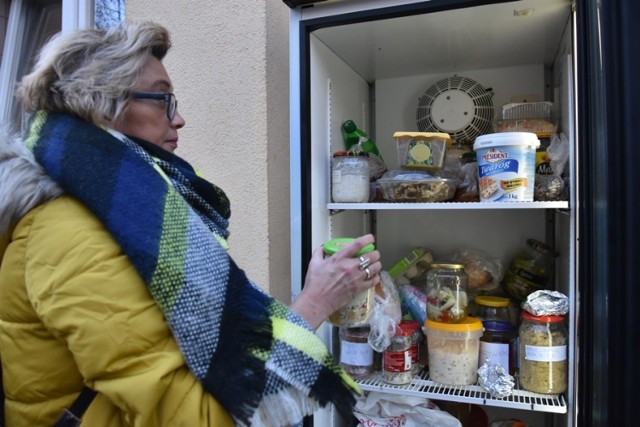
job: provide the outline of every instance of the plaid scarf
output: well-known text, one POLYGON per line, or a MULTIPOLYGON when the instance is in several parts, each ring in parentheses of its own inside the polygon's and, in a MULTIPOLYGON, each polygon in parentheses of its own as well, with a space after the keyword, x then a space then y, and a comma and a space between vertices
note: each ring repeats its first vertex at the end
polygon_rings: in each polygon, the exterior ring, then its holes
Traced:
POLYGON ((221 190, 198 177, 188 163, 173 154, 156 152, 154 156, 127 137, 118 138, 92 124, 69 115, 38 112, 33 119, 25 142, 47 173, 68 193, 82 202, 101 220, 140 274, 156 303, 162 310, 190 370, 239 425, 277 425, 294 424, 320 407, 332 404, 345 416, 351 415, 358 386, 335 362, 322 342, 304 320, 286 306, 261 291, 232 260, 225 249, 229 204, 221 190))

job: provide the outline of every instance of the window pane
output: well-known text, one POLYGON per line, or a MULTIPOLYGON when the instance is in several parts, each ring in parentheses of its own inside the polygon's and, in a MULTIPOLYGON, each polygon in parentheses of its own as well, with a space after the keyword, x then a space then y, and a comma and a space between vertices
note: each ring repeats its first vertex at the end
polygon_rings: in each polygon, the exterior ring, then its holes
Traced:
POLYGON ((125 17, 125 0, 95 0, 95 26, 98 28, 106 28, 117 24, 124 21, 125 17))

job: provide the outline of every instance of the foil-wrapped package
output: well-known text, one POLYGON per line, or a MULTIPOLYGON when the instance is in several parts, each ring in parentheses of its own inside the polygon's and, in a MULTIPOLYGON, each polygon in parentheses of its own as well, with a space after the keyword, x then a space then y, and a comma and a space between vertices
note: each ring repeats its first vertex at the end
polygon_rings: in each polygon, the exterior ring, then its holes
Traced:
POLYGON ((478 384, 485 390, 490 393, 493 397, 500 398, 506 397, 512 394, 515 383, 514 378, 506 371, 502 365, 493 363, 493 364, 486 360, 484 364, 478 369, 478 384))
POLYGON ((528 295, 526 300, 522 304, 523 309, 533 315, 539 316, 566 315, 569 311, 569 302, 568 297, 561 293, 556 291, 542 290, 538 290, 528 295))

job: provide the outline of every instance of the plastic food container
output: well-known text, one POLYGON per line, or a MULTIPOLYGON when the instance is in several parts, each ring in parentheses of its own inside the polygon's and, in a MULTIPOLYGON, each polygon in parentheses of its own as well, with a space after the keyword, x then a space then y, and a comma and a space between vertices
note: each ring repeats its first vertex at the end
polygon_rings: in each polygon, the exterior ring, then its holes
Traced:
POLYGON ((535 163, 536 149, 541 144, 535 133, 519 132, 506 132, 483 135, 476 138, 473 148, 476 153, 478 166, 478 179, 481 202, 506 202, 533 201, 535 173, 535 163))
MULTIPOLYGON (((350 328, 359 327, 367 325, 375 304, 375 286, 367 290, 360 293, 343 307, 330 315, 328 320, 332 324, 339 327, 346 327, 350 328)), ((326 255, 332 255, 354 240, 353 238, 337 238, 324 243, 323 250, 326 255)), ((375 248, 374 244, 369 244, 356 253, 355 258, 374 250, 375 248)))
POLYGON ((394 170, 386 173, 377 181, 380 185, 382 190, 384 199, 396 202, 438 202, 450 200, 454 197, 459 181, 455 179, 419 171, 394 170))
POLYGON ((451 145, 451 139, 449 134, 445 133, 417 132, 395 132, 394 137, 396 141, 398 157, 398 164, 401 168, 410 169, 421 169, 429 171, 433 171, 440 170, 443 166, 447 147, 451 145))
POLYGON ((479 356, 480 338, 483 334, 483 326, 481 320, 468 316, 464 321, 454 324, 437 322, 427 319, 425 323, 424 330, 427 340, 429 372, 431 380, 442 384, 453 385, 466 385, 475 384, 477 380, 477 372, 479 356))
POLYGON ((493 126, 495 132, 532 132, 540 136, 544 135, 548 136, 557 131, 557 121, 554 116, 553 103, 549 102, 530 102, 526 103, 513 103, 504 105, 499 118, 494 121, 493 126))

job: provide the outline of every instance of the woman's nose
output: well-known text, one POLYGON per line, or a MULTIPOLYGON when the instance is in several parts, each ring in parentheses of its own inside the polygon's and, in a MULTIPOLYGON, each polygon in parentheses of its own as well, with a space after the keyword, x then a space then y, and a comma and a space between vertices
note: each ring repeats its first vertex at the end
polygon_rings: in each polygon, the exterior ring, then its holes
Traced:
POLYGON ((171 122, 171 126, 177 129, 184 127, 186 123, 184 119, 181 114, 177 111, 176 112, 171 122))

